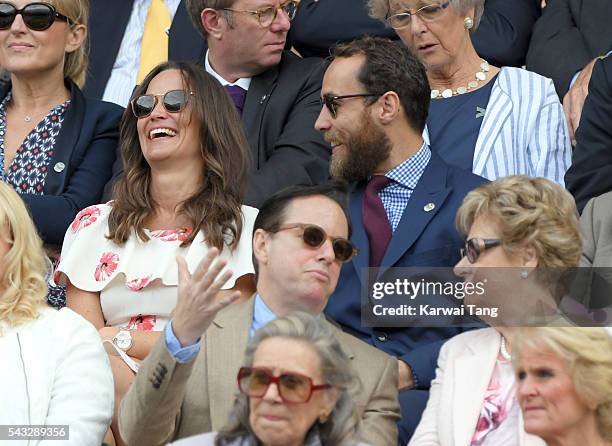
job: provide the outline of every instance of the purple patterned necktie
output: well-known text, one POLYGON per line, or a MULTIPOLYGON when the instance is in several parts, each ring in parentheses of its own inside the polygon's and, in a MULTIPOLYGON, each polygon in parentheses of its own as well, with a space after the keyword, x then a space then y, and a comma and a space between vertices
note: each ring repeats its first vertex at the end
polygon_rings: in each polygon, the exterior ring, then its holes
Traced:
POLYGON ((381 199, 377 193, 390 183, 390 179, 382 175, 373 175, 367 185, 365 191, 362 210, 364 227, 369 239, 370 254, 369 267, 379 267, 392 235, 391 227, 381 199))
POLYGON ((225 85, 224 87, 230 95, 239 114, 241 117, 246 97, 247 91, 240 87, 235 85, 225 85))

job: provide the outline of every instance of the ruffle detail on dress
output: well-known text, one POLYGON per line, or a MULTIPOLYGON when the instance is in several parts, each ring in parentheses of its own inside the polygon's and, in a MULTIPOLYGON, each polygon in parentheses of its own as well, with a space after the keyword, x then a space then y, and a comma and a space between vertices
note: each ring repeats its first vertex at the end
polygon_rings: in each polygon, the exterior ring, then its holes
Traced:
MULTIPOLYGON (((81 211, 67 230, 60 258, 50 283, 54 285, 66 283, 66 276, 74 286, 84 291, 97 292, 102 290, 118 275, 124 275, 126 287, 133 292, 141 290, 157 279, 167 286, 178 286, 178 268, 175 257, 179 254, 185 258, 190 272, 194 272, 201 260, 209 250, 201 230, 188 247, 180 247, 181 242, 189 236, 190 229, 170 230, 146 230, 151 240, 144 242, 134 234, 121 247, 108 239, 108 218, 113 202, 109 203, 91 206, 81 211)), ((248 274, 253 274, 251 234, 258 209, 242 205, 243 225, 241 238, 235 250, 224 247, 219 257, 227 261, 226 269, 230 269, 234 273, 222 289, 231 289, 239 277, 248 274)))

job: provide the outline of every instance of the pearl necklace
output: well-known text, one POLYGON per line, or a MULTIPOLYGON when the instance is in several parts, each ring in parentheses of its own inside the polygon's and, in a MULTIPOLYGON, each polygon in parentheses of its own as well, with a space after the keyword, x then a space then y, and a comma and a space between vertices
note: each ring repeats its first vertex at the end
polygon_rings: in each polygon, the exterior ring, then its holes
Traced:
POLYGON ((506 341, 504 336, 502 334, 501 338, 500 347, 500 353, 501 355, 506 361, 510 361, 512 358, 506 347, 506 341))
POLYGON ((431 99, 438 99, 449 98, 453 96, 460 95, 464 94, 478 87, 479 83, 486 80, 487 76, 486 74, 490 69, 489 63, 483 59, 480 65, 480 71, 475 73, 475 80, 470 81, 467 86, 458 87, 456 90, 446 89, 441 92, 437 89, 431 90, 431 99))

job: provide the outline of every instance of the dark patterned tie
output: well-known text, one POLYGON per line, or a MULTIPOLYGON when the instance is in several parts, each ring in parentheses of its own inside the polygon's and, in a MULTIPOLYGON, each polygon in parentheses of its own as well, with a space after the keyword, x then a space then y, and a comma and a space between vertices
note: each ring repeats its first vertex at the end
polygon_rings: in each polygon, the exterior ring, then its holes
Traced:
POLYGON ((225 88, 230 95, 239 114, 241 117, 246 97, 247 91, 242 88, 238 86, 232 85, 225 85, 225 88))
POLYGON ((364 227, 369 239, 370 254, 369 267, 379 267, 392 235, 391 227, 381 199, 377 193, 390 183, 390 179, 382 175, 373 175, 366 187, 363 199, 363 206, 362 210, 364 227))

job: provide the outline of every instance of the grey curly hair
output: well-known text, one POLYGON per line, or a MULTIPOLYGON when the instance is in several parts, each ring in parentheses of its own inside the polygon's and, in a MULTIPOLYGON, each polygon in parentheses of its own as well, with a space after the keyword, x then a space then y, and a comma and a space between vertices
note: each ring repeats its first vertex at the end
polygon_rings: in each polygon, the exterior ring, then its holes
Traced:
MULTIPOLYGON (((252 365, 255 352, 262 341, 269 338, 280 337, 304 341, 313 347, 320 358, 322 380, 336 389, 338 397, 335 407, 325 423, 316 422, 322 445, 339 446, 355 439, 360 420, 354 404, 354 396, 361 390, 361 384, 352 370, 349 359, 329 326, 321 318, 302 312, 296 312, 277 319, 258 330, 248 344, 244 363, 245 367, 252 365)), ((215 444, 219 446, 230 444, 237 438, 248 437, 256 437, 249 423, 249 401, 246 395, 238 393, 230 415, 229 423, 217 433, 215 444)))
MULTIPOLYGON (((474 15, 473 19, 474 25, 470 31, 472 32, 476 30, 479 24, 483 14, 485 0, 450 0, 451 5, 460 15, 467 15, 474 8, 474 15)), ((378 19, 384 22, 391 12, 391 0, 369 0, 368 4, 371 17, 378 19)))

